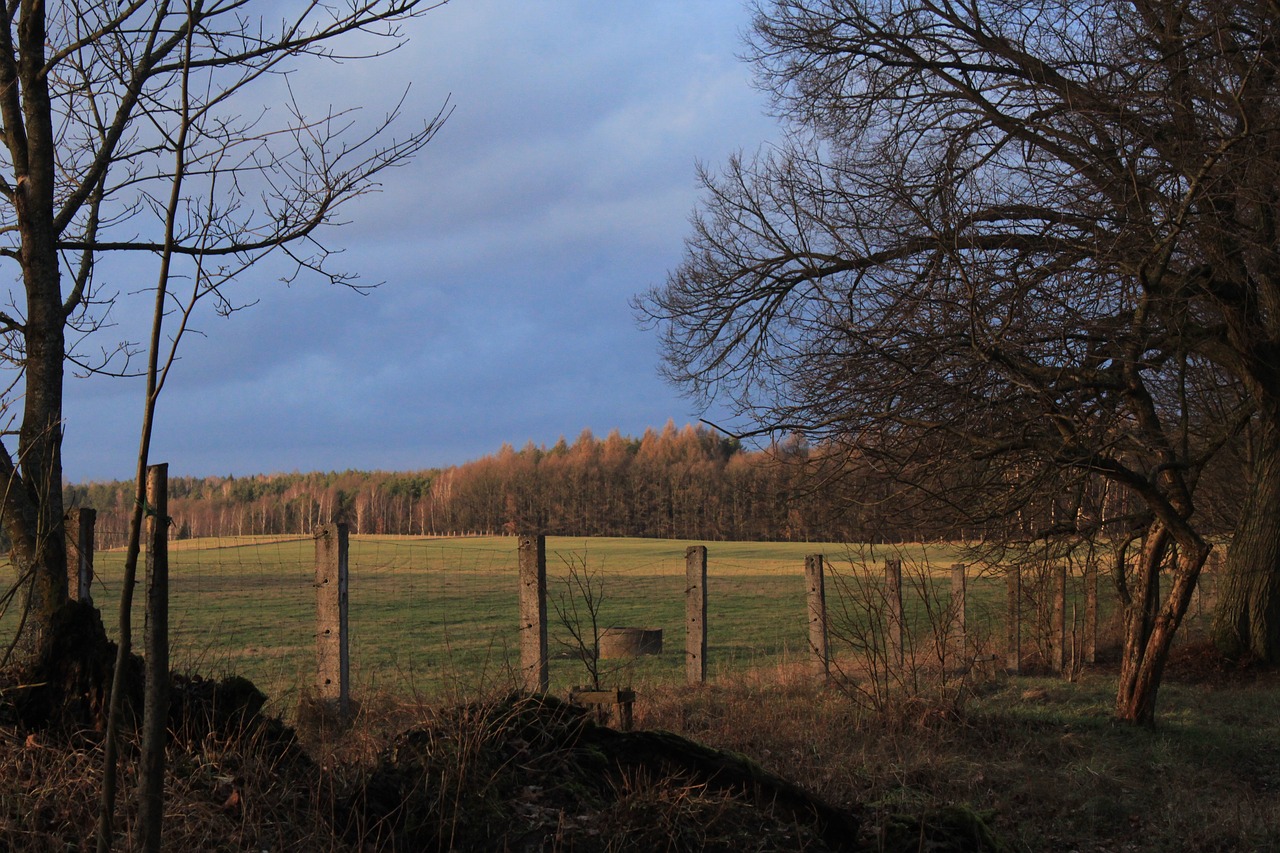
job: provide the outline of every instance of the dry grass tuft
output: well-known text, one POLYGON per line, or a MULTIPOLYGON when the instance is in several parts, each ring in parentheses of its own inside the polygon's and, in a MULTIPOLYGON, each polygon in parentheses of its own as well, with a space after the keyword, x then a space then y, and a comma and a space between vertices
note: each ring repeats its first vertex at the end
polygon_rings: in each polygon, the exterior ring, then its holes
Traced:
MULTIPOLYGON (((319 786, 304 762, 284 760, 275 747, 248 741, 233 743, 210 738, 200 744, 173 744, 169 751, 163 848, 192 851, 341 851, 349 848, 335 841, 318 798, 319 786)), ((19 851, 93 850, 100 795, 102 756, 98 746, 79 746, 65 741, 49 743, 13 730, 0 731, 0 849, 19 851)), ((128 794, 136 787, 136 743, 125 743, 120 776, 117 849, 131 849, 135 809, 128 794)))

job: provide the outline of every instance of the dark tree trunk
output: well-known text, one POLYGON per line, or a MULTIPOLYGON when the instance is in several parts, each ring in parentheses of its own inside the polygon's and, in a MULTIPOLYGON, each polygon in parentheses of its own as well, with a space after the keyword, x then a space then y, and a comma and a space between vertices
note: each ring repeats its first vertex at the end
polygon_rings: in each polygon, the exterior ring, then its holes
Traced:
POLYGON ((61 462, 63 369, 65 332, 55 217, 56 150, 45 48, 47 43, 44 5, 23 3, 17 27, 18 51, 14 57, 8 18, 2 35, 9 53, 0 64, 0 109, 14 180, 10 197, 20 238, 19 256, 26 299, 26 315, 23 321, 23 410, 16 457, 0 451, 5 526, 11 541, 10 559, 17 572, 23 603, 23 623, 15 647, 26 662, 37 660, 53 642, 53 616, 67 599, 61 462))
POLYGON ((5 509, 17 512, 9 525, 12 544, 11 561, 23 575, 24 623, 18 646, 23 657, 34 658, 51 638, 46 635, 54 614, 68 598, 62 492, 62 466, 61 455, 62 419, 61 409, 64 336, 56 265, 41 272, 52 277, 52 298, 45 296, 39 305, 33 293, 28 296, 29 307, 23 424, 19 438, 20 485, 10 482, 9 488, 22 488, 5 509), (19 536, 12 536, 15 524, 24 528, 19 536))
POLYGON ((1273 422, 1264 424, 1251 471, 1251 491, 1227 554, 1225 570, 1219 582, 1213 629, 1215 641, 1222 652, 1233 657, 1251 657, 1270 662, 1280 662, 1280 426, 1273 422))

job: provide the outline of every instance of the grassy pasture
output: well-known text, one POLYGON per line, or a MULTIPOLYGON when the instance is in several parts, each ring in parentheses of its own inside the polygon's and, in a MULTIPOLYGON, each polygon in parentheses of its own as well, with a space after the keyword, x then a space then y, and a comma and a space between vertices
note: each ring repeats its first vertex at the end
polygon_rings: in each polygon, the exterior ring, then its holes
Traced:
MULTIPOLYGON (((437 538, 352 536, 351 541, 350 622, 353 682, 357 686, 432 695, 474 693, 514 685, 518 666, 516 548, 515 537, 437 538)), ((244 674, 281 699, 310 683, 314 666, 314 543, 310 537, 245 537, 178 541, 171 544, 171 612, 174 667, 209 674, 244 674)), ((949 599, 949 569, 960 553, 953 545, 851 546, 834 543, 719 543, 708 543, 708 670, 713 679, 753 670, 785 669, 808 659, 804 566, 805 555, 823 552, 829 562, 827 592, 832 620, 858 620, 860 608, 842 600, 879 583, 885 557, 903 560, 906 619, 919 635, 929 630, 919 591, 930 588, 935 606, 949 599), (851 583, 863 571, 862 585, 851 583)), ((674 540, 550 537, 547 544, 550 647, 553 689, 562 690, 589 680, 555 608, 584 607, 567 582, 574 570, 600 583, 599 627, 618 625, 664 629, 662 655, 601 665, 609 684, 674 683, 684 679, 684 554, 691 542, 674 540)), ((970 573, 968 615, 971 633, 1003 642, 1004 580, 976 566, 970 573)), ((115 550, 97 554, 94 595, 113 634, 124 553, 115 550)), ((135 604, 135 627, 140 637, 140 604, 135 604)))
MULTIPOLYGON (((1114 669, 1104 664, 1077 679, 999 677, 976 686, 955 718, 911 702, 889 705, 879 717, 856 714, 847 695, 792 676, 805 654, 803 555, 822 550, 847 579, 854 563, 865 562, 870 584, 879 581, 885 556, 901 556, 910 579, 904 596, 918 628, 921 614, 911 583, 929 584, 945 602, 955 549, 933 546, 854 552, 837 545, 708 543, 712 689, 690 691, 676 687, 683 675, 684 542, 571 538, 547 542, 553 601, 574 563, 604 578, 602 623, 663 627, 665 652, 610 677, 644 686, 635 710, 639 728, 672 730, 705 744, 742 753, 836 804, 858 803, 870 829, 901 827, 899 817, 958 807, 985 815, 988 823, 1015 850, 1200 851, 1280 849, 1280 754, 1275 709, 1280 689, 1274 670, 1230 669, 1196 645, 1175 651, 1160 697, 1159 727, 1147 731, 1113 723, 1114 669)), ((334 740, 323 726, 305 735, 325 776, 282 783, 279 758, 210 751, 204 745, 172 762, 166 797, 175 804, 169 828, 173 849, 278 848, 264 839, 293 838, 292 850, 351 850, 313 805, 333 802, 333 780, 358 780, 376 754, 407 728, 454 720, 434 703, 510 683, 516 642, 515 539, 446 540, 361 537, 352 540, 351 622, 357 698, 364 700, 352 730, 334 740), (223 766, 234 768, 251 809, 228 810, 215 783, 223 766), (414 689, 423 703, 403 700, 414 689)), ((239 671, 277 696, 274 711, 286 713, 313 669, 313 541, 300 538, 172 542, 175 664, 207 674, 239 671)), ((77 738, 72 747, 10 736, 0 740, 6 811, 0 818, 0 848, 27 849, 37 837, 56 839, 40 849, 67 849, 91 833, 100 791, 100 755, 77 738)), ((621 805, 592 814, 591 827, 619 826, 617 838, 632 839, 635 829, 692 827, 712 839, 706 814, 741 814, 675 777, 619 787, 621 805)), ((476 812, 486 824, 527 820, 531 793, 564 787, 563 762, 502 762, 522 774, 519 790, 497 813, 476 812)), ((1003 640, 1004 579, 974 567, 967 615, 1003 640)), ((479 752, 454 775, 440 802, 462 809, 470 789, 490 790, 488 754, 479 752)), ((95 596, 111 620, 123 554, 99 553, 95 596)), ((580 666, 563 657, 553 661, 553 688, 559 692, 585 679, 580 666)), ((478 726, 446 744, 475 745, 489 736, 478 726)), ((836 607, 839 584, 828 583, 828 599, 836 607)), ((798 849, 784 841, 758 849, 798 849)))

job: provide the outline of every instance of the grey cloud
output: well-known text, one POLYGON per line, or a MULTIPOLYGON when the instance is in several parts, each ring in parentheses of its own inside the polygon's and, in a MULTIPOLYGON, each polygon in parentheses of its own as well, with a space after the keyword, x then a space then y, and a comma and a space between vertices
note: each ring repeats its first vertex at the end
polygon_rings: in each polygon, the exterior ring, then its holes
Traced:
MULTIPOLYGON (((163 399, 155 458, 171 462, 175 473, 246 473, 297 468, 422 467, 459 462, 494 450, 504 441, 550 443, 588 427, 601 434, 615 427, 633 433, 692 415, 689 403, 658 379, 655 340, 635 327, 627 299, 662 278, 679 259, 688 216, 696 200, 694 160, 716 162, 773 134, 762 96, 748 85, 748 70, 733 58, 747 14, 737 2, 623 3, 475 0, 448 4, 410 27, 410 45, 378 62, 328 66, 289 81, 304 102, 320 110, 328 101, 367 92, 366 119, 376 119, 412 80, 406 110, 430 115, 450 93, 457 112, 416 163, 388 175, 384 188, 345 211, 352 223, 328 236, 348 249, 337 263, 385 286, 364 298, 309 281, 283 288, 273 268, 255 269, 236 291, 262 303, 227 319, 203 315, 197 324, 208 336, 191 340, 163 399)), ((67 473, 73 479, 128 475, 136 442, 137 382, 78 382, 68 400, 67 473), (84 424, 102 428, 86 441, 84 424)))

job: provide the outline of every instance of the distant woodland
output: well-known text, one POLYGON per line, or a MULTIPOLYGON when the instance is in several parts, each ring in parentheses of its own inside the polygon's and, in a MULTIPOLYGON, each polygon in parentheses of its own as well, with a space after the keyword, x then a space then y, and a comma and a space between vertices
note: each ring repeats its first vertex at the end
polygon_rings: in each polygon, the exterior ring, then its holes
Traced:
MULTIPOLYGON (((660 537, 705 540, 882 542, 974 537, 993 532, 944 501, 922 501, 900 483, 854 461, 794 439, 753 449, 704 427, 669 423, 662 430, 648 429, 639 439, 612 432, 602 439, 585 430, 571 444, 562 439, 553 446, 502 447, 494 454, 455 467, 411 472, 358 471, 266 474, 244 477, 173 477, 169 483, 170 512, 176 538, 305 533, 328 521, 348 522, 353 533, 426 535, 546 533, 551 535, 660 537)), ((97 509, 99 547, 113 547, 125 528, 133 484, 118 481, 67 486, 66 504, 97 509)), ((1058 506, 1027 507, 1012 516, 1027 536, 1058 522, 1064 511, 1058 506)))
MULTIPOLYGON (((266 474, 244 477, 173 477, 169 483, 170 510, 177 537, 304 533, 329 520, 345 521, 356 534, 448 534, 542 532, 555 535, 668 537, 708 540, 860 540, 868 538, 917 538, 909 517, 896 512, 891 525, 880 506, 845 507, 833 517, 819 479, 803 464, 812 451, 798 440, 754 450, 705 428, 668 423, 662 430, 648 429, 639 439, 613 432, 601 439, 584 430, 572 444, 562 439, 553 446, 502 447, 494 454, 455 467, 411 472, 358 471, 266 474)), ((67 486, 66 505, 98 509, 99 545, 110 548, 114 532, 123 529, 132 497, 132 484, 118 481, 67 486)))

